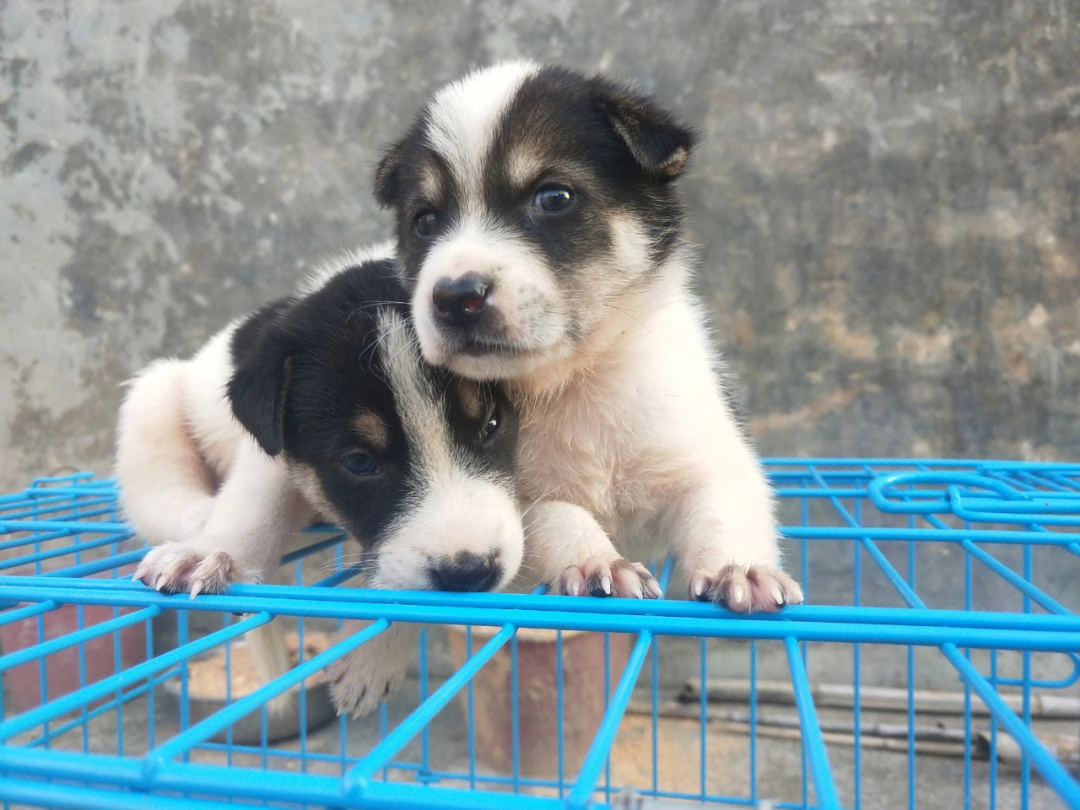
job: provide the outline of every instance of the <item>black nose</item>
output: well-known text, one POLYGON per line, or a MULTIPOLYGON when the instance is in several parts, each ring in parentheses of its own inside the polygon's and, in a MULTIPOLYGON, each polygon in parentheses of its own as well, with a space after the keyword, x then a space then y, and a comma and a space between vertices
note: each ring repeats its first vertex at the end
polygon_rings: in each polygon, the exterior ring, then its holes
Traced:
POLYGON ((432 299, 437 317, 442 321, 457 326, 467 326, 478 320, 484 310, 491 285, 489 280, 474 273, 468 273, 456 279, 442 278, 434 284, 432 299))
POLYGON ((436 588, 445 591, 471 592, 488 590, 495 585, 502 571, 492 555, 486 557, 466 552, 460 552, 452 558, 447 558, 431 569, 431 577, 436 588))

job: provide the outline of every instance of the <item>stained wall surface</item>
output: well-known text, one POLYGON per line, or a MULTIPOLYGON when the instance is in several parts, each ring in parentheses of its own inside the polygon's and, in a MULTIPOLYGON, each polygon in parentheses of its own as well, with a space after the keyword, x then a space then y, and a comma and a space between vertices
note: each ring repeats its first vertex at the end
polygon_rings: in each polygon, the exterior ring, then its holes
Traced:
POLYGON ((319 258, 388 236, 389 221, 370 193, 374 161, 431 89, 477 65, 520 55, 608 73, 654 94, 696 128, 700 136, 683 189, 701 259, 698 285, 732 372, 743 418, 765 454, 874 454, 1080 458, 1080 7, 1073 3, 838 0, 686 2, 289 2, 0 2, 0 444, 2 492, 36 475, 81 467, 108 473, 122 382, 153 357, 188 353, 228 320, 288 290, 319 258))

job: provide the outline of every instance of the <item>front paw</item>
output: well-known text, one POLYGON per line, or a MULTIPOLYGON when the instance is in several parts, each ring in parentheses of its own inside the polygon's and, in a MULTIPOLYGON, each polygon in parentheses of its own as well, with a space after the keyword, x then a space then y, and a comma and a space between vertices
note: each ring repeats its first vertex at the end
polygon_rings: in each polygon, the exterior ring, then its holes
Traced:
POLYGON ((690 578, 690 598, 699 601, 713 601, 726 606, 734 612, 747 613, 755 611, 774 612, 789 604, 800 604, 803 600, 802 588, 795 581, 776 566, 768 565, 745 566, 729 564, 715 574, 703 569, 696 571, 690 578))
POLYGON ((215 551, 206 553, 186 543, 171 543, 150 549, 132 577, 155 589, 167 593, 191 592, 192 598, 201 592, 214 594, 221 593, 232 583, 251 580, 226 551, 215 551))
MULTIPOLYGON (((331 697, 338 713, 356 718, 371 712, 398 687, 406 674, 409 650, 408 637, 415 629, 393 624, 383 633, 341 658, 335 660, 327 667, 327 677, 330 684, 331 697)), ((339 637, 346 637, 364 627, 367 622, 347 621, 339 637)))
POLYGON ((643 564, 619 558, 609 561, 600 557, 592 557, 579 566, 571 566, 565 569, 555 584, 555 591, 571 596, 588 595, 602 597, 614 596, 625 598, 659 598, 663 593, 656 579, 643 564))

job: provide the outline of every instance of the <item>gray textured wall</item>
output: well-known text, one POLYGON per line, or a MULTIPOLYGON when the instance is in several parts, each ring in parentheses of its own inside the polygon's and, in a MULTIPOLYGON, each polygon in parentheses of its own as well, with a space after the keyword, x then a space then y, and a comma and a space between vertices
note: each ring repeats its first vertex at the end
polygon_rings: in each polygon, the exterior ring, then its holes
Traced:
POLYGON ((441 3, 437 4, 270 2, 0 2, 0 474, 3 491, 39 473, 79 467, 108 472, 121 381, 155 356, 189 352, 231 317, 289 289, 299 273, 320 257, 385 236, 389 219, 373 205, 369 179, 380 148, 400 131, 428 90, 474 66, 523 55, 632 79, 683 115, 702 136, 684 188, 702 258, 701 287, 737 381, 744 414, 763 451, 773 454, 924 454, 1080 457, 1080 9, 1072 2, 813 1, 441 3))

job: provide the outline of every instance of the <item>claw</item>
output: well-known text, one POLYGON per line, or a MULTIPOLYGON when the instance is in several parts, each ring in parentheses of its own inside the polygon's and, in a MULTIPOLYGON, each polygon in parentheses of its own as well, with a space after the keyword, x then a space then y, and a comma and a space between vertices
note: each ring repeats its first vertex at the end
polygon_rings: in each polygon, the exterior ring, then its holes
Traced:
POLYGON ((775 602, 777 606, 784 606, 786 603, 786 597, 782 588, 779 583, 774 582, 770 589, 770 593, 774 602, 775 602))
POLYGON ((729 597, 730 602, 734 607, 735 605, 742 606, 746 601, 746 587, 741 583, 736 583, 731 589, 729 597))
POLYGON ((139 563, 132 575, 132 580, 141 580, 143 575, 146 573, 147 565, 144 557, 139 563))
POLYGON ((663 592, 658 581, 651 575, 643 581, 647 598, 660 598, 663 594, 663 592))
POLYGON ((703 573, 697 573, 692 576, 690 583, 691 598, 700 600, 704 595, 708 587, 708 577, 703 573))
POLYGON ((579 596, 583 594, 585 589, 585 579, 582 570, 574 565, 564 570, 560 578, 563 592, 567 595, 572 596, 579 596))

